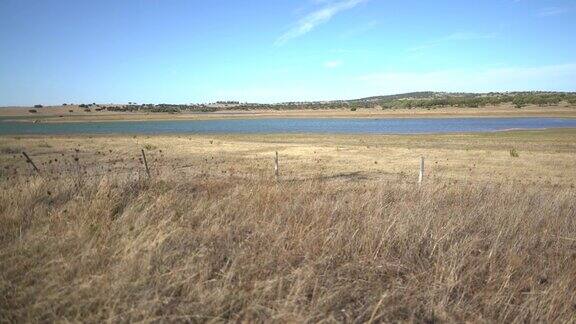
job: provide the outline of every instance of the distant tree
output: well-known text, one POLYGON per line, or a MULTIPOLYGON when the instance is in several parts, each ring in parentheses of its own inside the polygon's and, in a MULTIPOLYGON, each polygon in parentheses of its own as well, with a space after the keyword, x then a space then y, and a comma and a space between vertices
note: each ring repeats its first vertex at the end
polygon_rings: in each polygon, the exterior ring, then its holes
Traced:
POLYGON ((525 106, 526 106, 526 100, 522 97, 515 97, 512 102, 515 107, 519 109, 525 106))
POLYGON ((34 108, 41 108, 44 106, 42 105, 36 104, 38 105, 34 105, 34 108))

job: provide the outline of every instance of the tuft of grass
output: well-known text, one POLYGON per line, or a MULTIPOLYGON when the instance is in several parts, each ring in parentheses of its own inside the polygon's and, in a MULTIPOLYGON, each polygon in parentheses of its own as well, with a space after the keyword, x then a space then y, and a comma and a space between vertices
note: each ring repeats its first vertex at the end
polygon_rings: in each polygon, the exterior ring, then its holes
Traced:
POLYGON ((518 158, 519 156, 519 154, 516 149, 514 149, 514 148, 510 150, 509 153, 511 157, 518 158))
POLYGON ((155 145, 149 144, 145 144, 144 147, 144 149, 148 151, 155 150, 157 147, 155 145))
POLYGON ((6 146, 0 148, 0 153, 3 154, 19 154, 21 153, 23 149, 22 147, 6 146))
POLYGON ((452 184, 430 181, 420 189, 414 184, 375 181, 313 180, 282 182, 228 178, 186 178, 174 173, 143 181, 120 175, 89 178, 75 186, 74 178, 23 177, 6 180, 0 191, 0 321, 13 322, 59 321, 72 318, 86 322, 121 321, 161 321, 310 322, 325 321, 358 322, 372 321, 391 322, 570 322, 574 320, 576 277, 576 193, 575 189, 514 184, 452 184))

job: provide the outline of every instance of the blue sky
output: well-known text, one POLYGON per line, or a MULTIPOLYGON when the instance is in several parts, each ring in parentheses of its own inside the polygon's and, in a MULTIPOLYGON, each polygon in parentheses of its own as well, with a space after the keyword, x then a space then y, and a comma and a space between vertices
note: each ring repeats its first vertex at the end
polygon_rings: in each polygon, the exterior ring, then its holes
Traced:
POLYGON ((576 1, 560 0, 491 0, 481 1, 293 0, 211 1, 181 0, 109 0, 89 1, 67 0, 0 0, 0 105, 19 105, 94 102, 183 103, 231 100, 258 102, 340 99, 425 90, 450 91, 576 90, 576 1))

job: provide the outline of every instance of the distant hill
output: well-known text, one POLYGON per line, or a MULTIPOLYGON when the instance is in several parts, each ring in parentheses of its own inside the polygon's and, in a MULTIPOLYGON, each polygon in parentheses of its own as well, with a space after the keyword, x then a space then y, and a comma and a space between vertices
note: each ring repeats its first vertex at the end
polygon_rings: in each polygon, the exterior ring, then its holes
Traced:
POLYGON ((386 101, 396 100, 415 99, 426 99, 449 98, 453 97, 460 98, 489 97, 516 96, 543 95, 575 95, 576 92, 556 92, 536 91, 526 92, 500 92, 478 93, 454 92, 443 92, 423 91, 421 92, 413 92, 391 95, 375 96, 357 99, 343 100, 347 102, 363 102, 386 101))
POLYGON ((526 92, 501 92, 479 93, 454 93, 425 91, 391 95, 369 97, 358 99, 339 101, 335 103, 344 104, 352 108, 369 107, 375 108, 379 107, 383 109, 402 108, 426 108, 428 109, 446 107, 463 107, 474 108, 486 106, 493 106, 506 103, 510 103, 519 108, 529 105, 549 106, 558 104, 564 102, 571 104, 576 104, 576 92, 546 92, 542 91, 526 92))
POLYGON ((474 108, 504 104, 513 104, 517 109, 528 105, 553 106, 563 102, 576 106, 576 92, 547 92, 543 91, 521 92, 460 93, 454 92, 444 92, 422 91, 399 94, 376 96, 346 100, 287 102, 270 104, 250 103, 242 103, 238 101, 219 101, 214 103, 198 104, 142 104, 130 103, 126 105, 99 105, 95 103, 68 106, 68 108, 75 107, 89 111, 92 107, 96 111, 136 112, 165 113, 198 112, 209 112, 231 110, 304 110, 329 109, 349 109, 354 110, 362 108, 385 109, 408 109, 419 108, 432 109, 446 107, 474 108))
POLYGON ((399 94, 390 95, 376 96, 369 97, 357 99, 346 100, 352 102, 365 102, 385 100, 389 100, 412 99, 416 99, 431 98, 445 93, 426 91, 424 92, 414 92, 399 94))

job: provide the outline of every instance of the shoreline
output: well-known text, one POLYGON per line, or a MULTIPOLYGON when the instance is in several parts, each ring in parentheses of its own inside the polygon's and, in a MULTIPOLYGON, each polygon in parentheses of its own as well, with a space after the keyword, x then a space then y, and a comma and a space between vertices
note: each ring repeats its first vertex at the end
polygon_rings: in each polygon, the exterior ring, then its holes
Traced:
POLYGON ((301 133, 297 132, 291 133, 201 133, 77 133, 29 134, 0 134, 0 138, 63 138, 67 137, 72 138, 129 138, 144 137, 148 138, 157 137, 173 137, 177 138, 185 136, 188 137, 216 137, 251 138, 255 136, 270 137, 338 137, 421 137, 452 136, 456 135, 461 136, 479 136, 503 134, 508 135, 525 135, 534 132, 544 134, 548 134, 556 132, 572 133, 576 133, 576 127, 549 127, 547 128, 517 128, 472 132, 437 132, 415 133, 317 133, 305 132, 301 133))
POLYGON ((382 110, 365 108, 354 111, 339 109, 307 110, 283 110, 279 111, 269 110, 201 112, 188 112, 172 114, 166 113, 140 113, 82 112, 71 114, 63 112, 61 107, 55 107, 41 108, 37 114, 29 114, 27 108, 0 108, 0 121, 23 122, 59 123, 78 122, 114 122, 119 121, 123 122, 166 121, 187 121, 257 119, 338 119, 346 118, 357 119, 401 119, 428 118, 432 119, 443 118, 568 118, 572 119, 576 118, 576 106, 550 106, 546 107, 530 106, 519 109, 507 105, 479 108, 440 108, 428 110, 424 109, 404 109, 382 110))

